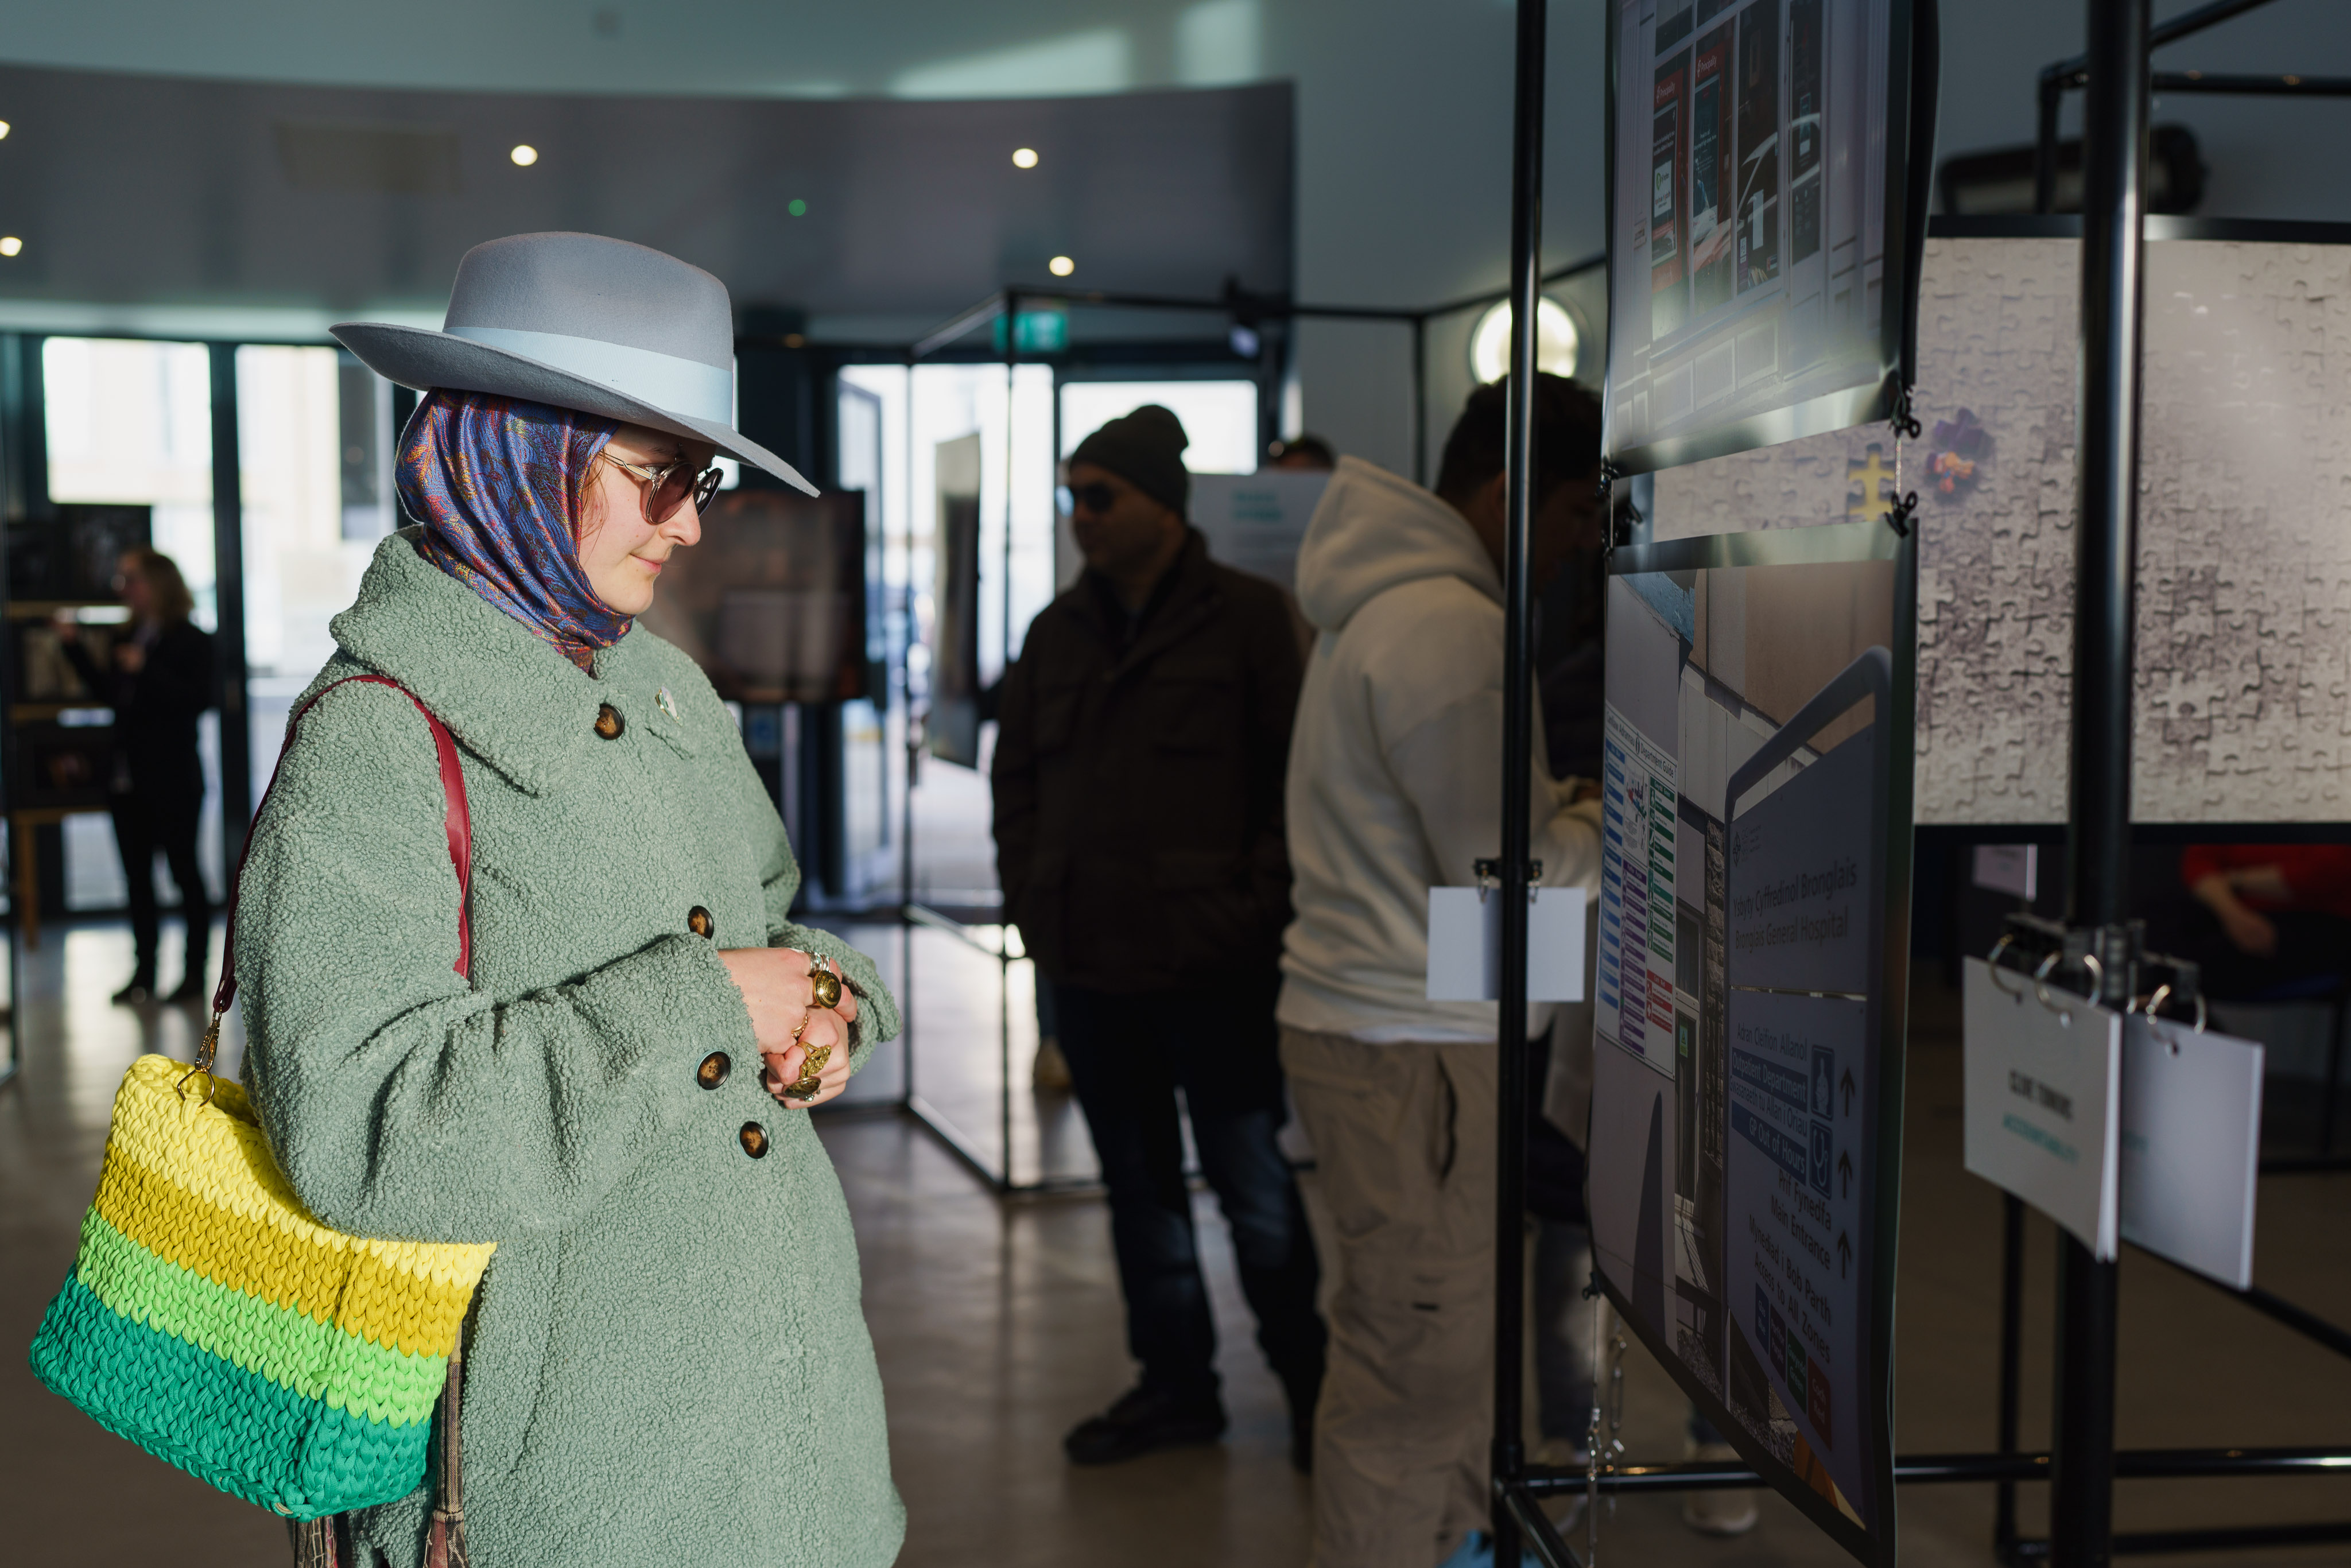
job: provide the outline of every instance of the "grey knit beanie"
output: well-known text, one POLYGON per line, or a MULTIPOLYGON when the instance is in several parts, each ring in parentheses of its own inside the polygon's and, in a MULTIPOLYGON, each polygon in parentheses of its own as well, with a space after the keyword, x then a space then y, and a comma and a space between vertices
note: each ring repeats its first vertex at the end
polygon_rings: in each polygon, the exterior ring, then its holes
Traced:
POLYGON ((1146 404, 1108 422, 1084 439, 1071 455, 1071 464, 1088 463, 1110 471, 1184 517, 1188 515, 1189 476, 1182 458, 1189 439, 1176 413, 1160 404, 1146 404))

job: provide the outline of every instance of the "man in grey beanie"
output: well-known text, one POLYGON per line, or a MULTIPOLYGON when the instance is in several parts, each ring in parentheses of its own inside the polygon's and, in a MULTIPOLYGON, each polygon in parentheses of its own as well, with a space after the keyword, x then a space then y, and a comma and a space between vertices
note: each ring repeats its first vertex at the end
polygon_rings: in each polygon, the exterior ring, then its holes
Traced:
POLYGON ((1196 1254, 1178 1114, 1188 1113, 1201 1167, 1227 1216, 1259 1343, 1291 1403, 1293 1463, 1309 1464, 1326 1334, 1314 1305, 1318 1270, 1302 1204, 1277 1137, 1287 1111, 1273 1015, 1281 933, 1290 913, 1282 793, 1301 658, 1281 589, 1208 559, 1204 538, 1186 523, 1186 432, 1167 408, 1147 404, 1089 434, 1069 460, 1071 526, 1087 570, 1033 622, 1004 685, 992 773, 999 873, 1006 909, 1054 996, 1060 1040, 1103 1170, 1138 1385, 1064 1439, 1071 1461, 1092 1465, 1218 1437, 1227 1424, 1213 1362, 1216 1333, 1196 1254))

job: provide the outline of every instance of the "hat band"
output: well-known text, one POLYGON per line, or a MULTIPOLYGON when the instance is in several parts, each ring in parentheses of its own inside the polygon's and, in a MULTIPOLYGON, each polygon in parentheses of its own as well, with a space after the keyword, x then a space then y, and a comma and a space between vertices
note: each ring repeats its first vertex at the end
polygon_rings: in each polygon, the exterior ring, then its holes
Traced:
POLYGON ((733 428, 733 371, 683 358, 592 339, 514 329, 453 325, 444 329, 449 335, 516 354, 609 386, 620 392, 670 413, 733 428))

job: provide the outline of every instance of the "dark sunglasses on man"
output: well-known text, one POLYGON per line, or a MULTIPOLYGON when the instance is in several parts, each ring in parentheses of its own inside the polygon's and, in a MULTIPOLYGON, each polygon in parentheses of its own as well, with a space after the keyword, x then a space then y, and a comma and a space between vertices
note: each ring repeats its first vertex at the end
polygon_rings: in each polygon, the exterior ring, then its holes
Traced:
POLYGON ((1110 483, 1098 481, 1082 486, 1060 487, 1058 497, 1064 514, 1073 516, 1081 507, 1098 516, 1108 512, 1117 501, 1117 492, 1110 483))
POLYGON ((680 505, 691 498, 697 517, 705 510, 724 477, 722 469, 715 466, 695 473, 683 456, 659 467, 631 464, 601 450, 596 455, 639 480, 643 487, 643 517, 649 525, 658 527, 674 514, 680 505))

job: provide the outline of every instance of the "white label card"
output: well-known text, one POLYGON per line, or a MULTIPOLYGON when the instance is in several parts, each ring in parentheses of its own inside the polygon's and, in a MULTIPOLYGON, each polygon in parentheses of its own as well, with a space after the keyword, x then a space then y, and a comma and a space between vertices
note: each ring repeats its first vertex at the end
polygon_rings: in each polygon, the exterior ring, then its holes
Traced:
POLYGON ((2031 900, 2036 896, 2039 847, 2032 845, 1986 845, 1974 846, 1972 883, 1979 888, 2005 893, 2021 899, 2031 900))
MULTIPOLYGON (((1431 1000, 1498 1000, 1500 985, 1500 892, 1472 887, 1429 888, 1426 998, 1431 1000)), ((1586 894, 1582 889, 1537 887, 1529 908, 1529 1002, 1580 1002, 1585 998, 1586 894)))
POLYGON ((1964 1167, 2040 1209, 2089 1247, 2100 1260, 2112 1260, 2118 1252, 2118 1167, 2122 1016, 2057 987, 2049 988, 2045 1005, 2030 979, 2009 969, 1997 976, 1981 958, 1967 962, 1964 989, 1964 1167))
POLYGON ((2125 1020, 2122 1048, 2120 1228, 2123 1239, 2241 1291, 2252 1284, 2264 1048, 2254 1042, 2135 1015, 2125 1020))

